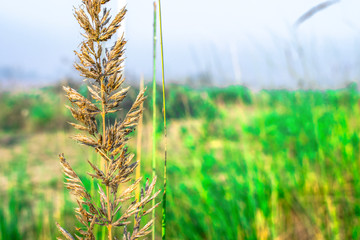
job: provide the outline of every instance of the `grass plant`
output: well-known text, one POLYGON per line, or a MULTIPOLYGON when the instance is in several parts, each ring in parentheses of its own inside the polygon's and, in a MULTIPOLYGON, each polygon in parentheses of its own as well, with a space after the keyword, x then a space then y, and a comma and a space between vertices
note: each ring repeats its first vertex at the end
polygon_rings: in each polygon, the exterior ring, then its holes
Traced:
POLYGON ((158 1, 159 13, 160 37, 161 53, 162 78, 162 83, 163 109, 163 113, 164 135, 164 168, 163 179, 164 177, 163 193, 162 204, 163 202, 162 209, 162 239, 165 240, 166 238, 166 204, 167 172, 167 133, 166 112, 166 101, 165 80, 165 74, 164 59, 163 40, 162 21, 161 6, 161 2, 160 0, 158 1))
MULTIPOLYGON (((69 108, 74 118, 80 123, 69 123, 76 129, 86 132, 87 134, 77 134, 71 138, 82 144, 91 147, 101 158, 101 167, 94 162, 88 161, 92 171, 88 176, 97 180, 98 193, 90 192, 86 189, 84 182, 73 169, 62 153, 60 156, 60 161, 66 176, 66 186, 76 199, 78 206, 76 210, 76 216, 83 227, 77 228, 76 236, 81 239, 95 239, 94 230, 96 226, 102 226, 107 228, 107 236, 109 240, 122 238, 128 240, 143 237, 150 233, 154 218, 150 219, 143 227, 141 221, 144 216, 152 212, 158 204, 154 204, 150 209, 146 209, 147 203, 153 201, 160 191, 153 193, 157 176, 153 176, 153 182, 147 181, 146 186, 141 191, 141 198, 133 200, 133 193, 140 183, 141 179, 133 179, 132 174, 139 163, 133 160, 134 155, 129 153, 126 146, 130 134, 134 131, 143 112, 144 90, 140 92, 123 120, 110 122, 107 115, 119 112, 121 103, 126 96, 129 89, 121 87, 124 81, 122 66, 125 42, 123 36, 117 39, 111 49, 103 48, 103 43, 110 39, 120 27, 126 12, 124 7, 112 20, 110 16, 110 10, 104 5, 111 0, 83 0, 80 8, 75 10, 75 17, 84 31, 82 35, 86 38, 82 43, 80 52, 75 52, 79 59, 75 67, 89 82, 88 89, 91 96, 91 101, 82 95, 74 89, 69 87, 63 87, 72 106, 69 108), (133 229, 128 228, 132 216, 135 216, 133 229), (123 228, 122 235, 112 228, 123 228)), ((57 224, 58 229, 66 239, 75 239, 73 235, 57 224)))

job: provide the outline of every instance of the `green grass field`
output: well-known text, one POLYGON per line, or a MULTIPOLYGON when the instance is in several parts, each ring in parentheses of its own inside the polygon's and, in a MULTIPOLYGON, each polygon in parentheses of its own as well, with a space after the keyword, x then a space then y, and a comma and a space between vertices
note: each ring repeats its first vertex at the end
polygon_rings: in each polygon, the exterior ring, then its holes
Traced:
MULTIPOLYGON (((212 88, 195 90, 182 86, 171 86, 168 90, 168 208, 167 231, 169 239, 360 239, 360 121, 360 96, 354 84, 345 89, 321 91, 293 91, 279 90, 252 92, 244 87, 212 88)), ((83 159, 98 161, 89 148, 75 144, 69 137, 72 133, 65 123, 72 118, 63 105, 67 103, 59 89, 54 87, 23 93, 3 93, 0 97, 0 162, 0 239, 55 239, 58 235, 55 220, 70 230, 77 224, 73 212, 75 204, 63 184, 63 177, 57 155, 63 151, 81 177, 89 170, 83 159)), ((151 120, 152 102, 148 97, 144 119, 141 171, 151 177, 151 157, 152 136, 151 120)), ((161 118, 157 129, 158 149, 157 170, 159 178, 157 189, 161 188, 163 155, 162 122, 161 118)), ((160 240, 161 208, 156 211, 157 235, 160 240)), ((129 144, 129 151, 136 152, 136 135, 129 144)), ((97 191, 92 181, 84 183, 89 191, 97 191)), ((135 95, 135 90, 129 94, 130 101, 135 95)), ((99 238, 105 233, 97 232, 99 238)), ((146 92, 151 93, 151 86, 146 92)))

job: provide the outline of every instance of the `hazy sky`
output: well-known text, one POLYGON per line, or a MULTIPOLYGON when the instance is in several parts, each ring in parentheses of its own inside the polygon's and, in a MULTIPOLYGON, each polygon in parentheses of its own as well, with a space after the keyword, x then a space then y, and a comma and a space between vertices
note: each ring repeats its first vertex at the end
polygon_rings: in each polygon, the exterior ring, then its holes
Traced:
MULTIPOLYGON (((357 78, 360 74, 356 66, 360 64, 360 47, 360 25, 360 0, 343 0, 316 15, 302 25, 296 31, 291 27, 298 17, 309 9, 322 1, 312 0, 226 0, 220 1, 209 0, 162 1, 163 24, 165 47, 166 72, 169 79, 180 79, 209 71, 217 81, 234 81, 256 86, 279 86, 292 85, 291 76, 295 78, 324 79, 329 86, 337 85, 342 78, 357 78)), ((1 0, 0 14, 0 69, 9 68, 15 69, 27 74, 31 74, 43 80, 52 80, 73 74, 72 62, 76 59, 72 50, 77 49, 82 39, 78 25, 73 16, 73 8, 80 4, 81 0, 25 0, 9 1, 1 0)), ((134 0, 127 3, 128 12, 126 22, 127 53, 126 72, 134 77, 143 73, 147 77, 151 77, 152 61, 153 2, 149 0, 134 0)), ((113 13, 120 1, 112 0, 113 13)))

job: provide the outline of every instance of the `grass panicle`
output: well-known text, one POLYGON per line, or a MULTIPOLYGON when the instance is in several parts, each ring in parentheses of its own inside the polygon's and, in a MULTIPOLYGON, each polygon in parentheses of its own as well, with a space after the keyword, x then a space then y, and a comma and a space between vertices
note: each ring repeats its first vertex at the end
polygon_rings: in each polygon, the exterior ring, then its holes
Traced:
MULTIPOLYGON (((124 58, 124 47, 126 42, 123 36, 115 41, 114 45, 109 49, 103 47, 103 43, 111 38, 119 28, 126 12, 125 7, 112 19, 109 10, 104 5, 110 0, 83 0, 80 8, 76 9, 74 14, 82 29, 85 40, 81 44, 80 52, 75 52, 79 60, 75 67, 89 82, 88 90, 91 96, 91 101, 70 87, 63 87, 71 104, 70 110, 77 123, 70 123, 73 127, 83 132, 72 137, 75 140, 94 149, 95 152, 101 156, 103 166, 98 166, 94 163, 87 161, 93 171, 87 174, 98 181, 98 196, 87 191, 82 181, 66 160, 63 154, 60 155, 60 161, 67 179, 66 185, 70 192, 76 199, 78 206, 76 210, 76 216, 82 227, 77 229, 76 238, 81 239, 95 239, 94 230, 95 225, 106 226, 109 239, 124 239, 128 240, 143 237, 150 233, 154 220, 153 218, 142 226, 142 217, 152 212, 159 204, 154 204, 149 209, 145 206, 154 200, 160 191, 154 192, 156 176, 154 176, 152 182, 147 181, 145 188, 141 189, 141 197, 134 201, 134 193, 140 182, 141 178, 133 179, 132 175, 138 164, 133 158, 133 154, 128 153, 126 146, 130 133, 134 131, 143 113, 144 90, 140 91, 132 106, 122 121, 115 121, 112 125, 107 120, 108 114, 114 113, 120 110, 120 104, 126 96, 129 89, 121 87, 124 81, 122 65, 124 58), (123 236, 114 236, 112 228, 123 228, 123 236), (131 230, 126 226, 131 223, 131 216, 134 216, 134 228, 131 230)), ((58 228, 65 239, 75 239, 73 235, 57 224, 58 228)))

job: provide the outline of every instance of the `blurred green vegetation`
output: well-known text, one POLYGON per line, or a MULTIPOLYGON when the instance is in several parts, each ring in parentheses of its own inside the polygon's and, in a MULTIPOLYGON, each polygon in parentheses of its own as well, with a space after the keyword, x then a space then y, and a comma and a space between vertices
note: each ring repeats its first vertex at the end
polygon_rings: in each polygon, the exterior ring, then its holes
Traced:
MULTIPOLYGON (((191 89, 185 86, 172 85, 167 90, 167 115, 169 120, 168 159, 168 239, 360 239, 360 141, 359 136, 360 128, 359 93, 356 85, 350 85, 343 90, 309 91, 266 90, 255 93, 242 86, 218 88, 191 89)), ((0 239, 54 239, 57 234, 53 222, 58 221, 69 229, 73 229, 75 218, 73 214, 74 203, 62 185, 60 174, 39 186, 34 184, 28 172, 31 167, 28 158, 35 153, 28 149, 31 143, 24 139, 9 143, 3 136, 0 140, 4 146, 15 145, 23 149, 18 153, 13 153, 10 159, 5 159, 0 174, 7 182, 7 189, 0 188, 0 239)), ((0 122, 1 136, 31 134, 41 131, 46 133, 68 130, 65 122, 73 119, 63 105, 68 104, 59 88, 47 88, 26 93, 2 93, 0 97, 0 122)), ((87 159, 98 161, 91 152, 84 156, 84 148, 74 148, 75 168, 84 175, 89 169, 82 163, 87 159)), ((146 148, 150 139, 144 139, 142 170, 147 177, 150 173, 151 151, 146 148)), ((158 161, 159 189, 162 181, 162 144, 159 144, 158 161)), ((146 102, 145 124, 150 120, 152 103, 149 97, 146 102)), ((128 109, 138 90, 134 87, 124 105, 124 110, 128 109)), ((55 159, 51 164, 57 165, 56 153, 43 147, 46 157, 55 159)), ((96 192, 96 184, 90 181, 85 183, 89 191, 96 192)), ((160 227, 161 210, 157 209, 157 223, 160 227)), ((160 143, 162 126, 159 121, 158 136, 160 143)), ((130 142, 130 151, 136 152, 135 144, 130 142)), ((161 97, 156 100, 161 107, 161 97)), ((151 93, 151 85, 146 92, 151 93)), ((100 239, 103 233, 97 232, 100 239)))
MULTIPOLYGON (((67 101, 63 95, 60 87, 48 87, 43 89, 31 90, 29 92, 13 93, 6 92, 0 94, 0 132, 18 132, 51 131, 67 129, 66 121, 74 121, 71 115, 65 107, 67 101)), ((205 117, 213 119, 219 113, 217 110, 217 102, 227 103, 236 102, 243 102, 248 105, 252 102, 250 92, 247 88, 239 86, 233 86, 224 89, 210 88, 199 90, 193 90, 187 87, 175 85, 171 87, 171 91, 167 90, 168 102, 167 101, 168 108, 167 115, 169 119, 196 118, 205 117)), ((129 92, 127 97, 123 103, 123 110, 117 115, 112 115, 112 119, 120 117, 130 108, 137 95, 138 89, 134 86, 129 92)), ((86 85, 76 85, 75 87, 81 93, 86 96, 88 95, 86 85)), ((152 111, 152 99, 148 98, 145 104, 145 108, 152 111)), ((157 99, 157 104, 162 107, 162 99, 159 95, 157 99)), ((150 84, 147 88, 147 94, 150 94, 152 86, 150 84)), ((146 114, 145 120, 152 115, 146 114)), ((160 85, 158 91, 161 92, 160 85)))

